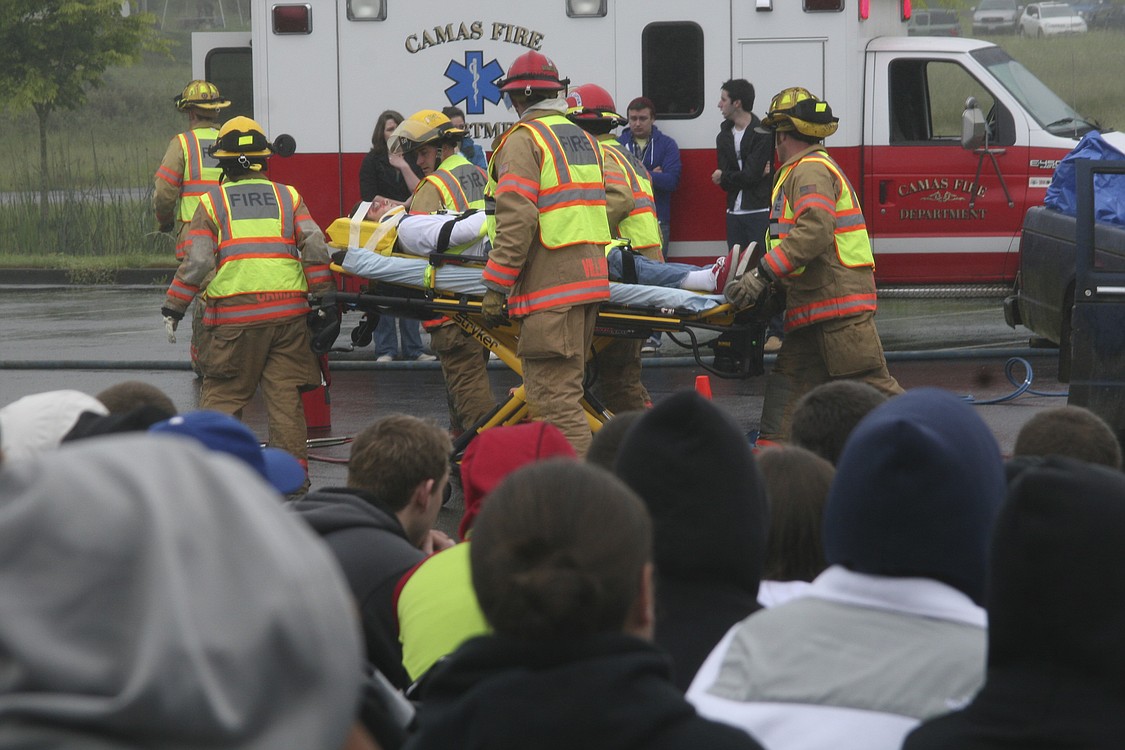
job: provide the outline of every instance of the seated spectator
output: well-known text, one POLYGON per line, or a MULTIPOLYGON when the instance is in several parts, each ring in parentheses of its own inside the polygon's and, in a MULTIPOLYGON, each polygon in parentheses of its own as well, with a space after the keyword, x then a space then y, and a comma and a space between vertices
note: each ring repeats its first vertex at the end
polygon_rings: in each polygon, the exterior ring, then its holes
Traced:
POLYGON ((59 447, 64 437, 75 426, 82 414, 106 415, 108 411, 102 403, 92 396, 76 390, 57 390, 27 395, 0 408, 0 439, 4 440, 0 448, 9 461, 23 459, 59 447))
POLYGON ((709 656, 687 693, 702 715, 740 726, 772 750, 822 747, 837 750, 897 750, 906 734, 920 722, 969 701, 982 683, 986 617, 981 607, 990 534, 1006 488, 999 445, 982 418, 962 399, 939 389, 918 388, 889 400, 865 417, 851 434, 840 459, 824 513, 823 540, 828 567, 803 596, 751 616, 731 630, 709 656))
POLYGON ((209 410, 196 410, 155 423, 149 428, 149 432, 174 434, 192 438, 211 450, 225 453, 235 456, 250 466, 282 495, 288 495, 302 487, 307 478, 304 467, 295 456, 279 448, 262 446, 256 435, 238 419, 225 413, 209 410))
POLYGON ((853 380, 837 380, 821 384, 806 393, 795 405, 792 420, 790 440, 795 445, 808 449, 826 459, 835 465, 850 433, 865 415, 887 400, 887 396, 868 384, 853 380))
POLYGON ((769 523, 766 487, 742 431, 730 416, 694 391, 681 391, 659 403, 639 418, 624 438, 616 464, 617 473, 644 501, 653 519, 657 600, 655 642, 673 657, 675 685, 685 691, 706 656, 729 628, 760 608, 757 598, 769 523))
POLYGON ((584 460, 612 472, 614 468, 621 444, 625 436, 636 420, 643 415, 643 411, 637 410, 617 413, 610 419, 604 423, 598 431, 594 433, 590 446, 584 460))
POLYGON ((699 718, 669 680, 667 658, 649 643, 653 630, 652 528, 642 502, 618 480, 602 469, 565 459, 554 459, 522 468, 506 478, 490 496, 475 525, 471 552, 472 579, 483 611, 495 634, 472 639, 436 668, 423 691, 417 731, 408 747, 418 750, 460 747, 517 748, 709 748, 759 748, 745 733, 699 718))
POLYGON ((433 423, 405 415, 388 415, 360 432, 352 443, 346 487, 320 489, 289 506, 323 538, 337 557, 361 612, 367 657, 397 688, 404 689, 411 683, 403 664, 394 607, 395 586, 403 575, 437 549, 448 547, 453 542, 433 528, 439 513, 449 473, 449 459, 452 449, 448 433, 433 423))
POLYGON ((1120 565, 1121 541, 1125 536, 1125 478, 1119 472, 1093 464, 1060 457, 1050 457, 1023 472, 1012 484, 1009 500, 1001 512, 993 538, 987 605, 989 624, 986 683, 967 707, 925 723, 907 736, 903 750, 1027 750, 1031 748, 1077 748, 1101 750, 1120 749, 1125 732, 1125 653, 1118 640, 1125 627, 1125 570, 1120 565))
POLYGON ((166 412, 169 417, 175 415, 178 411, 170 397, 159 388, 143 381, 135 380, 128 380, 110 386, 96 394, 96 398, 104 404, 111 414, 126 413, 143 406, 151 406, 166 412))
POLYGON ((0 547, 5 551, 0 573, 2 680, 0 687, 0 746, 7 748, 183 749, 342 748, 353 727, 361 680, 362 652, 353 603, 335 561, 321 542, 281 508, 275 492, 245 465, 178 436, 122 435, 81 441, 4 466, 0 473, 0 547))
POLYGON ((1121 470, 1122 466, 1122 451, 1117 438, 1107 423, 1095 413, 1083 407, 1067 405, 1042 411, 1034 415, 1022 426, 1017 435, 1013 453, 1015 458, 1060 455, 1121 470))
POLYGON ((471 583, 469 560, 472 526, 489 494, 507 475, 522 466, 551 457, 577 458, 571 444, 553 424, 545 422, 529 422, 524 424, 491 428, 482 432, 470 443, 463 456, 460 470, 466 507, 458 531, 464 542, 427 558, 405 575, 398 584, 395 605, 404 665, 411 680, 419 680, 438 659, 452 652, 466 639, 489 632, 471 583))
POLYGON ((834 465, 809 450, 795 446, 774 446, 761 451, 756 458, 766 484, 770 510, 770 527, 766 547, 763 575, 757 600, 765 607, 772 607, 802 593, 816 577, 827 568, 821 537, 823 510, 835 472, 834 465))
POLYGON ((153 425, 168 419, 174 415, 161 408, 149 405, 143 405, 129 411, 101 415, 94 412, 82 412, 72 428, 62 437, 61 442, 66 443, 76 440, 126 432, 142 432, 147 430, 153 425))

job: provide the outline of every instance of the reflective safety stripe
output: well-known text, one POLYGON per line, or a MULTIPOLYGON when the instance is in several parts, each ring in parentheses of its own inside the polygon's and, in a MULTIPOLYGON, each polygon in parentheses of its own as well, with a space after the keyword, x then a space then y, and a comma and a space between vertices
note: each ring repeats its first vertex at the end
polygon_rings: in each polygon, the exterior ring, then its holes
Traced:
POLYGON ((788 330, 831 319, 852 316, 865 312, 874 312, 877 308, 877 300, 875 292, 856 294, 816 301, 800 307, 785 310, 785 328, 788 330))
POLYGON ((556 286, 528 294, 508 297, 508 308, 511 314, 517 317, 522 317, 537 311, 564 306, 592 303, 608 299, 610 294, 608 278, 583 280, 556 286))
POLYGON ((485 269, 482 273, 482 280, 498 284, 506 288, 513 286, 520 273, 521 269, 501 265, 495 262, 490 258, 486 263, 485 269))
POLYGON ((178 216, 181 222, 190 222, 198 206, 200 196, 218 187, 222 172, 217 159, 207 154, 207 148, 213 144, 219 135, 215 128, 209 127, 191 130, 178 136, 185 162, 184 173, 181 177, 180 185, 181 189, 178 216))
POLYGON ((168 291, 168 295, 185 302, 189 302, 199 293, 199 286, 186 284, 174 277, 168 291))
POLYGON ((308 288, 305 272, 300 261, 295 236, 295 210, 299 197, 293 188, 260 178, 253 178, 224 184, 216 191, 203 196, 200 203, 219 229, 217 253, 218 271, 203 295, 210 301, 250 294, 258 295, 259 301, 253 304, 230 306, 219 305, 214 313, 208 308, 213 324, 241 323, 293 316, 298 308, 308 310, 304 294, 308 288))
POLYGON ((426 177, 424 181, 434 185, 441 195, 443 208, 452 211, 461 212, 474 208, 484 208, 484 194, 487 177, 481 169, 467 160, 464 156, 458 153, 444 160, 435 172, 426 177))

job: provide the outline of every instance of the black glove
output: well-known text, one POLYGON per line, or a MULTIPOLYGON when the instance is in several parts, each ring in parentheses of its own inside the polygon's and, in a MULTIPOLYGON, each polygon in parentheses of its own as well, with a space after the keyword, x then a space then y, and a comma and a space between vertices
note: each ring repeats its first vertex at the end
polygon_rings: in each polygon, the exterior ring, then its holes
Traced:
POLYGON ((501 292, 490 289, 485 292, 482 302, 481 309, 485 323, 490 327, 498 327, 504 325, 508 320, 504 310, 506 299, 506 295, 501 292))
POLYGON ((314 354, 319 356, 330 352, 340 332, 341 325, 339 308, 333 301, 311 309, 307 319, 310 331, 310 346, 314 354))
POLYGON ((166 307, 162 307, 160 312, 163 317, 171 318, 178 322, 183 319, 184 315, 183 313, 166 307))
POLYGON ((331 254, 331 261, 336 265, 342 267, 348 250, 339 250, 331 254))
POLYGON ((179 322, 183 319, 183 314, 166 307, 162 307, 161 312, 163 319, 167 339, 169 343, 176 343, 176 337, 175 333, 179 322))

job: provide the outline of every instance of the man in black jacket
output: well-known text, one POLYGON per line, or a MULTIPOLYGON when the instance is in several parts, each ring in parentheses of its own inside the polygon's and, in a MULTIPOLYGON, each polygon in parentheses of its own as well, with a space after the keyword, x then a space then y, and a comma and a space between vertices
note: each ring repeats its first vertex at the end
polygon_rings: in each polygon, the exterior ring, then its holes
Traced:
POLYGON ((399 578, 428 555, 453 543, 446 535, 434 529, 449 474, 448 462, 452 447, 447 433, 435 424, 405 415, 391 415, 376 422, 356 436, 350 455, 347 488, 327 488, 311 493, 291 506, 327 543, 340 563, 361 614, 367 657, 393 684, 404 689, 410 682, 403 665, 393 601, 399 578))
MULTIPOLYGON (((737 245, 745 249, 752 241, 759 244, 759 255, 764 252, 766 235, 769 225, 770 196, 772 187, 774 146, 772 134, 759 132, 760 119, 752 113, 755 96, 754 86, 746 79, 732 79, 722 85, 718 107, 724 118, 716 142, 718 168, 712 173, 712 181, 726 192, 726 231, 728 250, 737 245)), ((772 353, 779 349, 782 336, 780 316, 770 323, 766 351, 772 353)), ((750 265, 757 262, 756 256, 750 265)))

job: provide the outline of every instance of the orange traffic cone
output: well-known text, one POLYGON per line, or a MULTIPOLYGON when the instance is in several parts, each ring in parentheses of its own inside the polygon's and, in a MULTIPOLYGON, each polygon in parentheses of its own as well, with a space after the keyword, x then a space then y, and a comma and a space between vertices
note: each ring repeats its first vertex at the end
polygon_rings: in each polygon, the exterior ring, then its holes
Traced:
POLYGON ((700 375, 696 377, 695 384, 695 389, 699 395, 708 400, 712 400, 712 394, 710 378, 708 375, 700 375))

